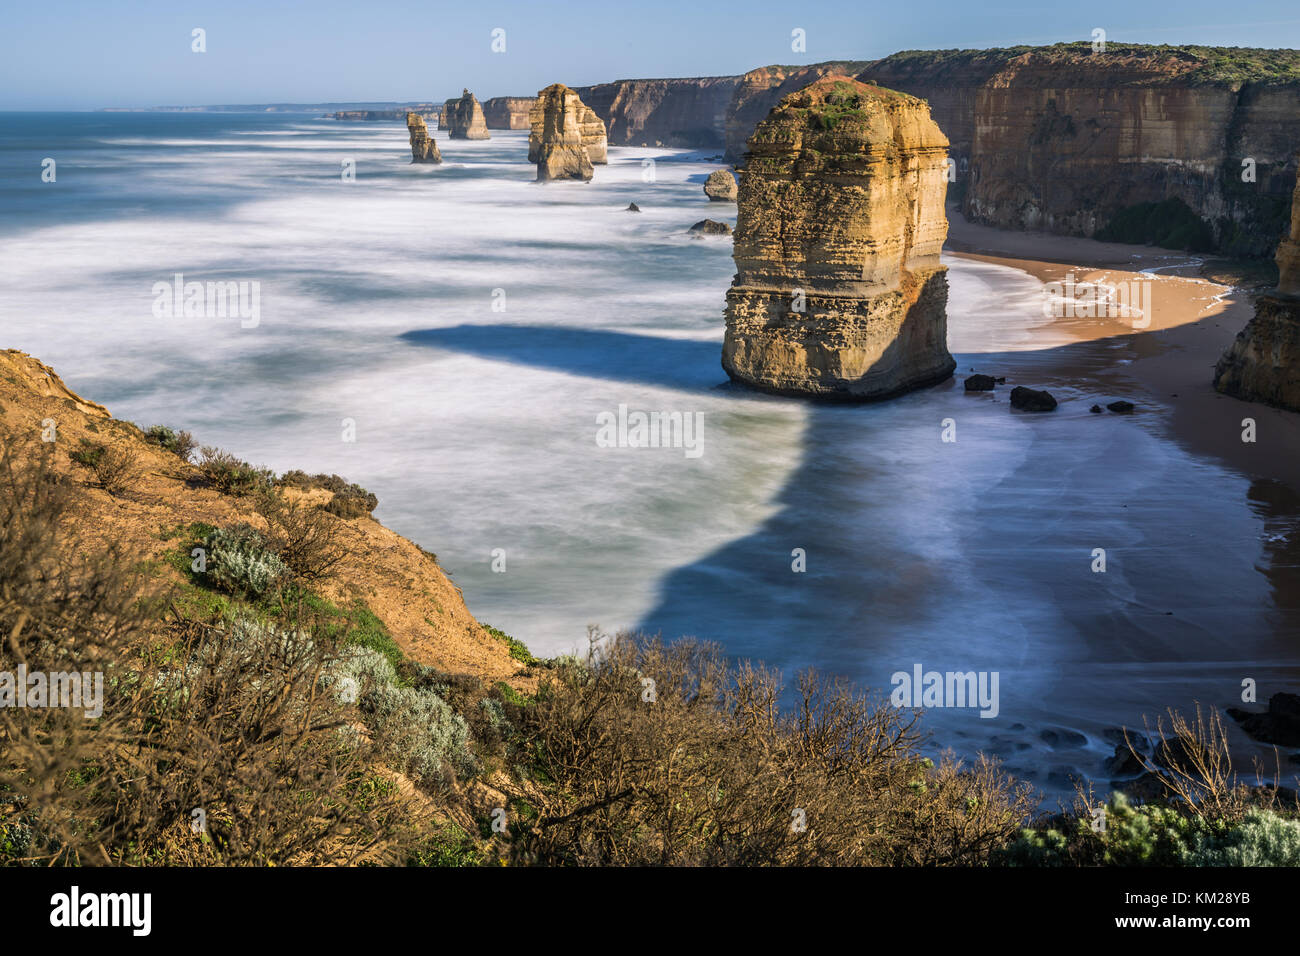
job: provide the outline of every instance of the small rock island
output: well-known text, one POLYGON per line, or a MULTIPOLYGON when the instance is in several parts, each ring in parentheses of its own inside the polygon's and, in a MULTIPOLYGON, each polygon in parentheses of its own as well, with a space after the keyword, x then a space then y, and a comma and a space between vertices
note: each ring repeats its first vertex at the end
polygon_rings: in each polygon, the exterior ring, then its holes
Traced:
POLYGON ((408 112, 406 117, 412 154, 412 163, 441 164, 441 156, 436 143, 428 130, 424 118, 417 112, 408 112))
POLYGON ((449 138, 453 139, 482 140, 491 139, 482 108, 478 100, 468 89, 464 89, 462 97, 446 101, 439 127, 445 127, 449 138))
POLYGON ((947 269, 938 261, 948 228, 944 210, 948 142, 920 99, 841 76, 828 76, 782 99, 752 135, 740 177, 734 249, 736 276, 728 293, 722 365, 733 380, 775 393, 855 401, 882 399, 949 378, 956 365, 946 346, 947 269))

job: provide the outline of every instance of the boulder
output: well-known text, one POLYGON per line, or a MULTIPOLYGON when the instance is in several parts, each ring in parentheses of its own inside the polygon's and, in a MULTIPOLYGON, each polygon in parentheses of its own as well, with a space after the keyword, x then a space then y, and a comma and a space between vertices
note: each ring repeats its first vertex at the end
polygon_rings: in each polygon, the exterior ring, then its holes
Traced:
POLYGON ((726 223, 714 220, 706 219, 694 224, 688 231, 696 237, 715 235, 732 235, 732 228, 726 223))
POLYGON ((406 117, 413 163, 421 163, 436 164, 441 162, 440 152, 421 115, 414 112, 408 112, 406 117))
POLYGON ((995 378, 991 376, 977 373, 967 376, 963 383, 966 391, 990 391, 994 390, 996 382, 995 378))
POLYGON ((1258 741, 1288 747, 1300 746, 1300 696, 1287 693, 1277 693, 1270 698, 1267 712, 1257 713, 1229 707, 1226 713, 1241 725, 1246 734, 1258 741))
POLYGON ((732 379, 774 393, 847 400, 881 399, 949 378, 956 365, 946 346, 947 271, 938 258, 948 229, 945 211, 947 142, 922 100, 840 76, 828 76, 782 99, 754 131, 740 179, 734 251, 736 274, 728 294, 722 365, 732 379))
POLYGON ((629 204, 625 211, 635 213, 640 213, 641 211, 638 205, 634 202, 629 204))
POLYGON ((589 108, 584 105, 576 92, 558 82, 540 91, 530 113, 529 162, 537 163, 537 180, 573 179, 590 180, 593 175, 593 165, 606 163, 606 142, 603 121, 589 108))
POLYGON ((471 92, 465 89, 461 98, 446 101, 444 108, 445 119, 440 122, 440 127, 445 126, 450 139, 482 140, 489 139, 490 135, 481 105, 471 92))
POLYGON ((1106 407, 1112 412, 1120 414, 1130 414, 1134 411, 1135 407, 1133 403, 1123 400, 1119 400, 1109 403, 1106 407))
POLYGON ((1051 394, 1044 390, 1038 390, 1017 386, 1011 391, 1010 400, 1012 407, 1025 411, 1036 412, 1053 411, 1057 406, 1057 402, 1051 394))
POLYGON ((711 201, 737 202, 738 189, 735 177, 730 170, 720 169, 710 174, 703 187, 705 193, 711 201))

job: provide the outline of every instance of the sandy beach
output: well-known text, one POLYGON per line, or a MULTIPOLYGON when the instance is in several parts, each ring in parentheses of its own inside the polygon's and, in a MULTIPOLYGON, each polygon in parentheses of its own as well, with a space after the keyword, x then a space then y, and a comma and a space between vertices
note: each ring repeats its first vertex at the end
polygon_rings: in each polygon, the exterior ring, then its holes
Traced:
MULTIPOLYGON (((1213 387, 1214 365, 1254 312, 1252 291, 1215 282, 1200 276, 1204 260, 1194 255, 1155 248, 1039 233, 1013 232, 970 223, 951 207, 947 254, 1019 269, 1046 283, 1061 282, 1071 275, 1077 282, 1119 285, 1139 280, 1145 269, 1152 282, 1150 323, 1117 317, 1062 317, 1046 321, 1042 329, 1081 342, 1107 341, 1124 347, 1123 375, 1145 394, 1129 398, 1168 420, 1172 436, 1192 454, 1211 456, 1246 476, 1285 483, 1293 495, 1300 490, 1300 415, 1218 394, 1213 387), (1256 422, 1256 442, 1242 441, 1245 418, 1256 422)), ((1074 375, 1081 370, 1062 368, 1074 375)))

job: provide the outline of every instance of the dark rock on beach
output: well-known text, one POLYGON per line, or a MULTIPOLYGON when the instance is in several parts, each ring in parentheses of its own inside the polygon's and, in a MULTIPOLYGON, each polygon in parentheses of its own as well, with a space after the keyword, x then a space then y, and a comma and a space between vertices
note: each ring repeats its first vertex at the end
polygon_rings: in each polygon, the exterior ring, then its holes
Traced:
POLYGON ((991 391, 995 388, 996 381, 992 376, 981 374, 974 374, 966 377, 964 381, 964 387, 966 391, 991 391))
POLYGON ((1017 385, 1012 391, 1010 397, 1011 405, 1015 408, 1026 411, 1038 412, 1051 411, 1057 407, 1057 401, 1048 391, 1032 389, 1017 385))
POLYGON ((1133 403, 1121 400, 1107 404, 1107 408, 1112 412, 1120 414, 1129 414, 1133 412, 1135 407, 1133 403))
POLYGON ((630 203, 626 210, 627 212, 640 213, 641 211, 639 207, 636 203, 630 203))
POLYGON ((1277 693, 1270 698, 1267 711, 1261 714, 1236 708, 1227 708, 1227 714, 1240 724, 1245 733, 1257 741, 1289 747, 1300 746, 1300 695, 1285 693, 1277 693))

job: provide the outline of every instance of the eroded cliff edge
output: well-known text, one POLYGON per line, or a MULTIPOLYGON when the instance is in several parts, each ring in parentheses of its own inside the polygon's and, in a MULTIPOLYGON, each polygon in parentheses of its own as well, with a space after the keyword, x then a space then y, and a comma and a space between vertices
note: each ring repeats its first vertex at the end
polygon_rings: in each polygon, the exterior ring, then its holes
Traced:
POLYGON ((947 142, 922 100, 842 76, 830 76, 786 97, 754 131, 741 175, 734 251, 737 273, 728 294, 722 366, 734 380, 771 392, 843 400, 878 400, 948 378, 956 365, 946 346, 946 269, 938 261, 947 230, 945 211, 947 142))
POLYGON ((1215 386, 1218 391, 1249 401, 1258 401, 1300 412, 1300 182, 1297 182, 1293 198, 1289 232, 1279 245, 1276 256, 1279 272, 1279 283, 1276 289, 1257 298, 1255 315, 1239 334, 1216 366, 1215 386))

